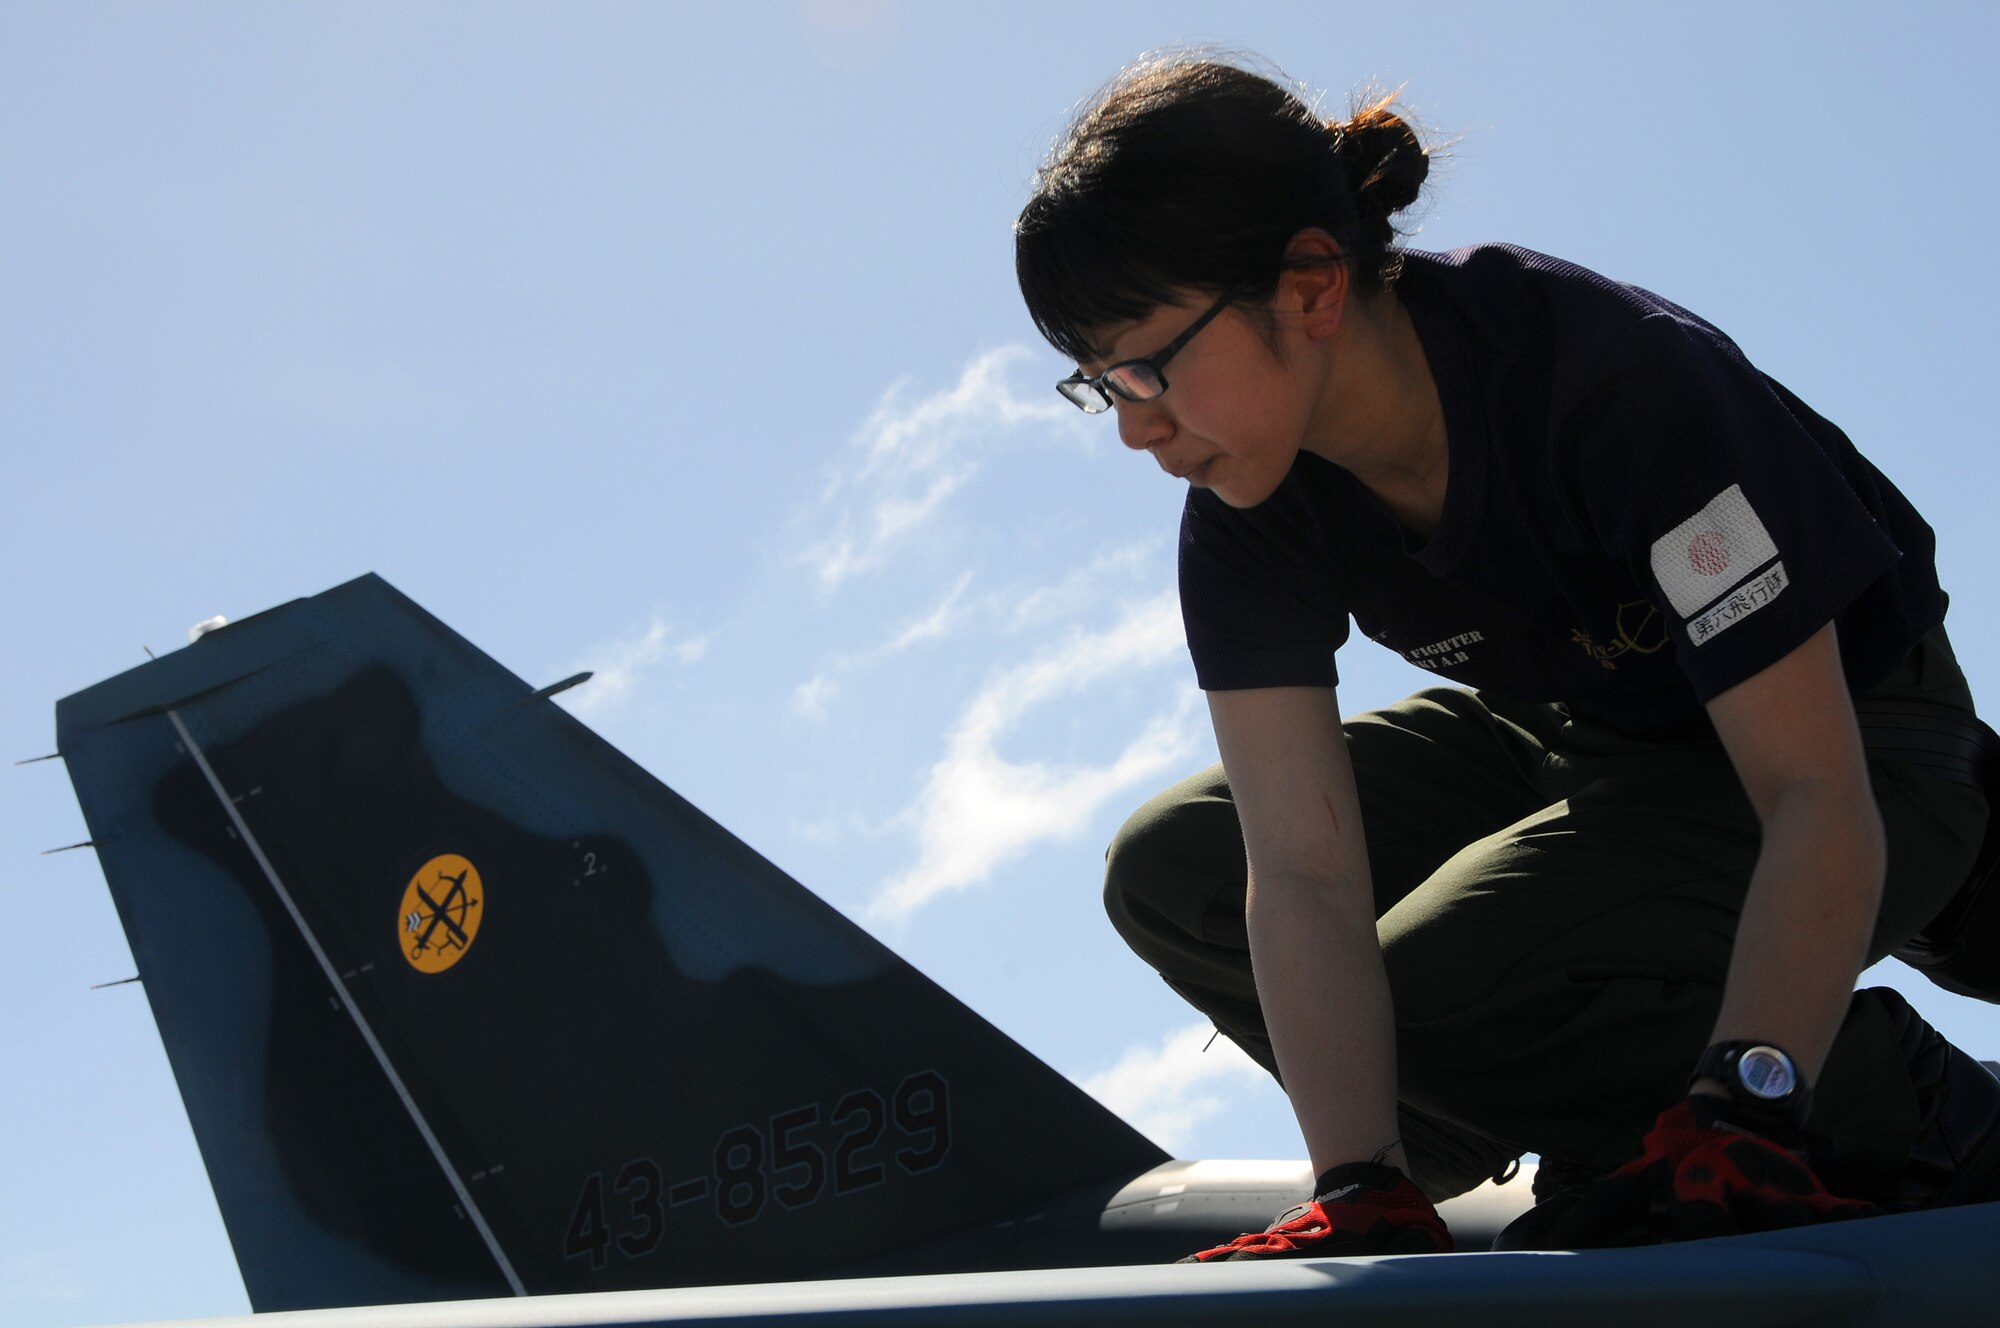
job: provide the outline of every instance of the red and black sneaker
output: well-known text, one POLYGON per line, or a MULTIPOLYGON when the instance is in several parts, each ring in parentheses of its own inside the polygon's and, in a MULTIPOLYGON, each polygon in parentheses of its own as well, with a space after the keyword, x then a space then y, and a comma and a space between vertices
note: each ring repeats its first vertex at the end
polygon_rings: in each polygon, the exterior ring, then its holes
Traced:
POLYGON ((1198 1252, 1179 1261, 1183 1263, 1306 1257, 1342 1257, 1392 1254, 1453 1252, 1453 1240, 1434 1206, 1397 1168, 1364 1161, 1333 1168, 1318 1178, 1314 1199, 1283 1212, 1266 1231, 1241 1235, 1229 1243, 1198 1252))

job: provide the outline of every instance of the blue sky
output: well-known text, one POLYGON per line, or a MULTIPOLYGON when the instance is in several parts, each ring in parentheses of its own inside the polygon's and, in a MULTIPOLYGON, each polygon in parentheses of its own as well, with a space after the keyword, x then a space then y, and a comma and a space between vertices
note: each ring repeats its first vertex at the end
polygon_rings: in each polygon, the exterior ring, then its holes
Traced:
MULTIPOLYGON (((1095 903, 1102 846, 1131 805, 1214 757, 1171 599, 1178 487, 1048 390, 1068 367, 1036 342, 1013 289, 1009 224, 1068 109, 1144 49, 1201 40, 1258 53, 1340 103, 1367 79, 1397 87, 1450 144, 1411 243, 1430 249, 1504 238, 1649 286, 1720 324, 1763 366, 1844 427, 1937 526, 1955 641, 1976 691, 2000 696, 1991 380, 2000 274, 1988 234, 2000 192, 1982 140, 1998 21, 1977 5, 971 4, 824 2, 751 5, 0 4, 0 621, 8 625, 0 756, 51 751, 53 700, 179 644, 197 619, 244 614, 376 570, 534 684, 597 669, 567 703, 607 737, 1038 1053, 1188 1156, 1299 1156, 1283 1099, 1221 1046, 1112 936, 1095 903)), ((0 862, 11 915, 0 957, 0 1321, 47 1326, 235 1312, 248 1308, 140 987, 88 990, 133 968, 92 855, 37 853, 85 837, 60 763, 0 768, 0 862)), ((1883 973, 1964 1046, 2000 1058, 2000 1018, 1890 966, 1883 973)), ((1342 654, 1344 708, 1392 701, 1425 677, 1362 641, 1342 654)))

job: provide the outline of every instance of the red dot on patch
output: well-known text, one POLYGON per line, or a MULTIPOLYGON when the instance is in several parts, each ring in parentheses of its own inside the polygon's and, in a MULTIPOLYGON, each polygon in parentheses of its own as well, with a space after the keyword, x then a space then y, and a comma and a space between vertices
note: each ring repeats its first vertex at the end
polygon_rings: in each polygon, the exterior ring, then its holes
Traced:
POLYGON ((1715 576, 1726 570, 1730 562, 1730 550, 1726 540, 1719 532, 1705 531, 1696 535, 1689 543, 1687 552, 1690 565, 1695 572, 1704 576, 1715 576))

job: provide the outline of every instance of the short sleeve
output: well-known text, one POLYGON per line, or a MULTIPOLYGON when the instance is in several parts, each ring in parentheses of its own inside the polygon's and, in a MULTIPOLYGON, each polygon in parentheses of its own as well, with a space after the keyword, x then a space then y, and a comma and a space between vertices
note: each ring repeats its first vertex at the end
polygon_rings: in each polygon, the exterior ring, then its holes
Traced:
POLYGON ((1683 671, 1704 703, 1780 659, 1843 611, 1896 565, 1900 553, 1855 482, 1866 467, 1843 434, 1763 377, 1728 339, 1703 323, 1662 314, 1645 318, 1604 357, 1571 423, 1577 501, 1585 524, 1604 551, 1625 560, 1665 617, 1683 671))
POLYGON ((1267 502, 1249 510, 1233 509, 1207 490, 1191 488, 1183 511, 1179 552, 1180 597, 1187 640, 1200 687, 1211 691, 1283 686, 1334 686, 1338 679, 1333 656, 1349 632, 1347 610, 1337 590, 1337 571, 1329 559, 1319 522, 1295 472, 1267 502))

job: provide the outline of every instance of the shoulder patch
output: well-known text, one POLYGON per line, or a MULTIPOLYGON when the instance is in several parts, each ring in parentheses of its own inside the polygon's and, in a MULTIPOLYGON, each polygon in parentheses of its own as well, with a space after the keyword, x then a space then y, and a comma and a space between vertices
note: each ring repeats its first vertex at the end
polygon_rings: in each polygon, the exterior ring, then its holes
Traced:
POLYGON ((1677 613, 1686 620, 1744 583, 1779 555, 1773 540, 1738 485, 1733 484, 1711 499, 1702 509, 1651 545, 1651 571, 1677 613))

